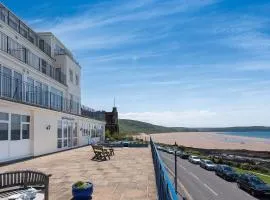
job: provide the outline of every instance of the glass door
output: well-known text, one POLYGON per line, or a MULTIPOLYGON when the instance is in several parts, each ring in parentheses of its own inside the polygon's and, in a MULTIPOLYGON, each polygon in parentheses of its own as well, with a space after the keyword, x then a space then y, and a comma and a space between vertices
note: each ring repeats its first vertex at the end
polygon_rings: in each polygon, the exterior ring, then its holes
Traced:
POLYGON ((73 125, 73 121, 69 121, 68 124, 68 138, 67 136, 68 142, 68 147, 72 147, 72 137, 73 127, 72 129, 73 125))
POLYGON ((75 122, 73 128, 74 128, 73 131, 73 146, 77 146, 78 144, 78 127, 77 122, 75 122))
POLYGON ((68 121, 67 120, 63 120, 63 148, 67 147, 67 143, 68 133, 68 121))
POLYGON ((64 119, 58 121, 58 132, 57 147, 60 148, 70 148, 74 146, 77 146, 78 142, 77 125, 73 120, 64 119))

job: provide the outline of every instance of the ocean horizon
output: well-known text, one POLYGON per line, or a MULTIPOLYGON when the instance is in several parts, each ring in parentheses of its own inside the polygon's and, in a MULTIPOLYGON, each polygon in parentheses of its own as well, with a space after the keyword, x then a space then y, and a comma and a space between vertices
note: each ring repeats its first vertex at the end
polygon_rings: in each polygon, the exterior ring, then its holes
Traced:
POLYGON ((219 134, 223 134, 237 136, 241 136, 248 137, 257 138, 270 139, 270 131, 255 131, 239 132, 233 132, 229 131, 231 132, 216 132, 219 134))

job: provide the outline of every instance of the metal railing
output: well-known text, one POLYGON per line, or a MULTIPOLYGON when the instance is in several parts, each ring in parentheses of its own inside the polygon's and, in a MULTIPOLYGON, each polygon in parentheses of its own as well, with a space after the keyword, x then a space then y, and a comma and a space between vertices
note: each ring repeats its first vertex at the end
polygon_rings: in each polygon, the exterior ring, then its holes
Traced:
POLYGON ((63 96, 53 92, 48 91, 48 87, 34 85, 28 82, 22 81, 22 77, 18 78, 12 77, 7 74, 0 72, 0 99, 3 99, 12 101, 40 107, 74 114, 80 115, 80 102, 73 101, 72 99, 64 98, 63 96))
POLYGON ((27 39, 36 46, 50 57, 51 57, 51 46, 38 36, 39 35, 26 25, 19 19, 7 8, 1 3, 0 4, 0 20, 7 24, 8 25, 14 30, 20 34, 27 39))
POLYGON ((158 200, 179 200, 179 198, 172 183, 166 170, 164 164, 159 155, 155 145, 151 138, 150 137, 150 142, 153 160, 155 172, 156 179, 156 183, 158 196, 158 200))
POLYGON ((62 68, 57 68, 51 65, 43 59, 42 59, 36 55, 33 51, 20 44, 16 41, 2 32, 0 30, 0 50, 7 53, 11 56, 30 66, 36 70, 37 70, 44 74, 65 85, 66 85, 66 74, 60 69, 62 68))

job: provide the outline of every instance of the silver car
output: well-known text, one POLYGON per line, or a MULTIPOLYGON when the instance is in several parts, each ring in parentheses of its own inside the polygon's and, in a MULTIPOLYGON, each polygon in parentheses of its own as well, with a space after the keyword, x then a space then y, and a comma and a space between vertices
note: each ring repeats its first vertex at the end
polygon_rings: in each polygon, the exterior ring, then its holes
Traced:
POLYGON ((194 164, 200 164, 201 160, 198 156, 192 155, 188 157, 190 158, 188 159, 189 161, 190 162, 194 164))
POLYGON ((211 160, 203 159, 202 159, 200 163, 200 167, 201 167, 205 169, 214 171, 216 168, 216 164, 214 164, 211 160))

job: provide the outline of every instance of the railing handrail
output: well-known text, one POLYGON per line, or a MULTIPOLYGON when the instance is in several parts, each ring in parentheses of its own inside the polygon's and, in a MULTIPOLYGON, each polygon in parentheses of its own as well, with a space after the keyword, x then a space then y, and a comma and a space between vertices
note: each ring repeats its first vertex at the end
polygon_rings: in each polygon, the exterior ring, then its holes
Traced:
POLYGON ((178 196, 174 187, 170 179, 164 164, 161 158, 160 157, 155 145, 151 138, 150 137, 151 151, 152 149, 153 159, 156 175, 157 188, 158 190, 158 199, 160 200, 167 199, 162 197, 168 197, 168 194, 170 199, 167 200, 179 200, 178 196), (160 173, 160 169, 161 171, 163 173, 160 173), (167 188, 167 190, 165 189, 164 191, 164 188, 167 188), (159 177, 157 177, 157 176, 161 176, 159 177))

